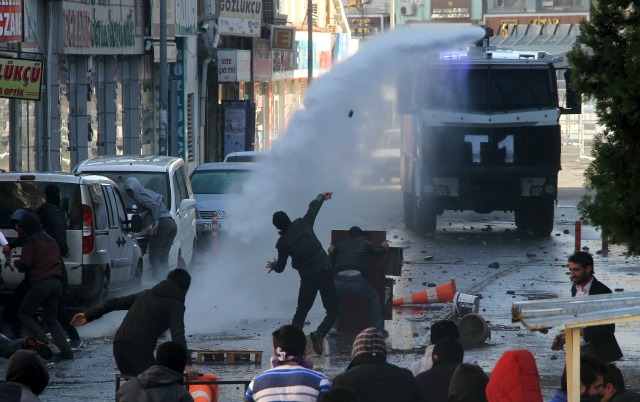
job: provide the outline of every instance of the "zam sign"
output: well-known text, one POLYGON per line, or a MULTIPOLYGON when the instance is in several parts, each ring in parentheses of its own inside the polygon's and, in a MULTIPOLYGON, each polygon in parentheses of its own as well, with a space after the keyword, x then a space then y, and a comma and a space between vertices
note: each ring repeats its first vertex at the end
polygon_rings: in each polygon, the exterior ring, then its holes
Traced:
POLYGON ((0 2, 0 43, 5 42, 21 42, 23 35, 23 25, 22 0, 5 0, 0 2))

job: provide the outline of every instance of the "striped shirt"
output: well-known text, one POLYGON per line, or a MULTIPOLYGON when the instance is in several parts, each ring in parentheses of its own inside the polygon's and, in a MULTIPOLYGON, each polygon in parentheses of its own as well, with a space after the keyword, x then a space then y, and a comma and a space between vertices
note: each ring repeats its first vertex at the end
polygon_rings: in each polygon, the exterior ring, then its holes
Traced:
POLYGON ((254 378, 249 385, 244 397, 244 401, 253 402, 275 402, 284 401, 307 402, 315 402, 330 389, 329 379, 322 373, 296 365, 282 365, 275 368, 265 371, 254 378))

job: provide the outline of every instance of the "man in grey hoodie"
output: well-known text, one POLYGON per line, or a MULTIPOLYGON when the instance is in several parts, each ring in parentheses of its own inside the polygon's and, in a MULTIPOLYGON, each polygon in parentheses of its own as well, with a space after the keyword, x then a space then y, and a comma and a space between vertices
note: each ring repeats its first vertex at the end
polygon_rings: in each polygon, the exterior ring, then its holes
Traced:
POLYGON ((124 185, 125 191, 128 196, 133 199, 140 213, 148 213, 152 216, 153 224, 148 244, 149 260, 152 267, 152 278, 157 279, 165 277, 168 271, 168 261, 169 253, 177 232, 177 225, 163 201, 163 196, 141 186, 138 180, 134 177, 130 177, 125 180, 124 185))

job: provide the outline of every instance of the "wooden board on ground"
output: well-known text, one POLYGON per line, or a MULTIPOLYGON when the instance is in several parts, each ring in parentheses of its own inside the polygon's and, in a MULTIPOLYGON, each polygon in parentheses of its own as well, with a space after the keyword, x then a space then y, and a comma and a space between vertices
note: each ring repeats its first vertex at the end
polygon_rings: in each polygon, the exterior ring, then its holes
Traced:
POLYGON ((261 364, 263 351, 241 349, 231 350, 217 350, 195 349, 190 349, 190 352, 196 354, 194 362, 200 364, 261 364))

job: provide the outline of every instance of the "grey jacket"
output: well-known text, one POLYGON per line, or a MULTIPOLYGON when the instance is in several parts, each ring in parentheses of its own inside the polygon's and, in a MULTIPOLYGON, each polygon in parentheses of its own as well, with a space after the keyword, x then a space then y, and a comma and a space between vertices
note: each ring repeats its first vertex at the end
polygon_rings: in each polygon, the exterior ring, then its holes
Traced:
POLYGON ((125 180, 124 185, 125 190, 130 189, 134 192, 134 199, 139 212, 143 213, 147 211, 151 214, 154 224, 158 224, 160 219, 166 217, 171 217, 171 215, 163 201, 163 196, 141 186, 138 180, 134 177, 130 177, 125 180))
POLYGON ((154 365, 141 374, 125 383, 117 392, 116 397, 116 402, 134 402, 143 401, 166 402, 185 402, 194 401, 188 390, 183 385, 183 375, 164 366, 154 365))

